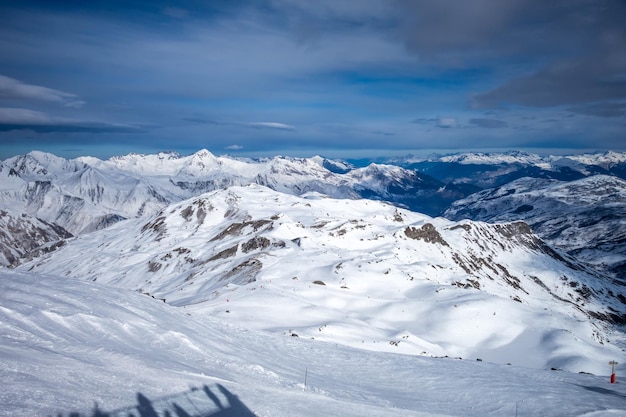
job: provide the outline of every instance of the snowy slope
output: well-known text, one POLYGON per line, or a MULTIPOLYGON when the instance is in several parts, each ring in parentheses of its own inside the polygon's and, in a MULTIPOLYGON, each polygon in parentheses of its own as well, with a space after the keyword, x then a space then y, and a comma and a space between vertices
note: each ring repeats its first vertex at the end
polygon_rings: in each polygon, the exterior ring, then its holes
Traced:
POLYGON ((570 182, 524 178, 496 188, 479 192, 467 198, 455 202, 444 215, 448 218, 455 220, 467 218, 491 222, 523 221, 529 224, 534 232, 552 245, 566 251, 582 261, 592 264, 621 278, 626 280, 626 182, 616 177, 599 175, 570 182))
POLYGON ((497 225, 465 221, 456 223, 440 218, 435 219, 378 202, 363 200, 336 200, 313 193, 302 198, 281 193, 256 185, 216 191, 170 206, 151 219, 127 221, 71 241, 55 253, 21 266, 21 270, 31 270, 93 281, 140 292, 201 315, 219 317, 244 327, 262 329, 278 334, 292 334, 372 350, 432 356, 459 356, 543 368, 555 367, 575 371, 601 372, 604 363, 619 352, 610 323, 623 318, 624 304, 616 297, 621 291, 587 273, 543 244, 524 223, 497 225))
POLYGON ((113 168, 101 170, 76 160, 66 160, 53 155, 40 152, 32 152, 26 155, 15 157, 5 161, 5 165, 16 178, 9 182, 0 182, 0 207, 8 208, 16 212, 22 212, 60 226, 74 234, 78 234, 100 229, 125 218, 132 218, 143 215, 152 215, 170 201, 160 194, 143 181, 113 168))
POLYGON ((112 416, 147 415, 270 417, 356 416, 475 417, 514 415, 524 416, 614 417, 626 414, 626 385, 620 382, 625 366, 617 366, 618 384, 609 385, 609 367, 599 358, 604 371, 601 376, 525 368, 449 358, 432 358, 365 351, 307 339, 275 335, 236 327, 218 319, 173 307, 143 295, 94 283, 49 276, 0 271, 0 336, 0 382, 0 416, 15 417, 25 416, 68 415, 73 412, 91 415, 95 405, 112 416))
POLYGON ((352 170, 338 162, 331 162, 321 157, 305 158, 277 157, 263 160, 237 159, 229 157, 217 157, 206 150, 201 150, 192 155, 184 157, 173 153, 161 153, 153 155, 130 154, 103 161, 91 156, 68 160, 38 151, 8 159, 0 167, 0 178, 11 179, 0 183, 0 207, 12 208, 61 226, 76 235, 97 230, 124 219, 151 216, 166 205, 210 191, 235 185, 260 184, 282 192, 298 195, 314 191, 336 198, 368 198, 387 201, 416 210, 439 213, 454 199, 465 195, 441 190, 444 184, 417 172, 397 167, 371 165, 366 168, 352 170))
POLYGON ((503 185, 514 180, 525 177, 552 179, 567 181, 577 180, 586 177, 600 174, 605 175, 611 175, 626 179, 626 152, 610 152, 575 155, 551 155, 545 156, 519 151, 512 151, 503 153, 462 153, 424 158, 405 157, 401 158, 390 158, 385 162, 416 170, 432 176, 445 183, 469 184, 483 188, 490 188, 503 185))
POLYGON ((51 251, 65 243, 64 240, 73 236, 64 229, 59 226, 31 217, 25 214, 20 214, 12 213, 7 210, 0 210, 0 266, 14 266, 20 263, 22 260, 38 256, 42 253, 51 251))

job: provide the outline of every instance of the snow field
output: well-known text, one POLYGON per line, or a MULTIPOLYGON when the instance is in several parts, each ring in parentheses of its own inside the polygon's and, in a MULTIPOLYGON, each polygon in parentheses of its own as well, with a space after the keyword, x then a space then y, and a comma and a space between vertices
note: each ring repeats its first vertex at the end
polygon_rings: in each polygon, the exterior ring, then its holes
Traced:
POLYGON ((175 308, 135 292, 108 287, 99 284, 49 276, 3 271, 0 275, 0 289, 6 296, 0 301, 1 355, 0 375, 4 388, 0 394, 0 416, 53 415, 75 411, 91 412, 95 403, 104 411, 133 406, 139 392, 159 406, 158 398, 206 385, 219 394, 215 384, 223 385, 257 416, 314 416, 325 415, 360 416, 489 416, 514 415, 517 403, 519 416, 579 416, 606 417, 624 414, 625 384, 608 385, 608 377, 549 371, 448 358, 441 359, 365 351, 328 343, 240 328, 184 308, 175 308))

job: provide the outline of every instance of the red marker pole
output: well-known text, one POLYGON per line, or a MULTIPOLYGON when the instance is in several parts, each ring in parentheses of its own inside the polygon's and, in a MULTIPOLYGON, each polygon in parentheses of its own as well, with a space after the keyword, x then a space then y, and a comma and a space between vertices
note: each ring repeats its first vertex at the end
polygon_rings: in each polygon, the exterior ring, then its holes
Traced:
POLYGON ((612 368, 610 380, 611 385, 612 384, 616 383, 615 366, 618 365, 618 362, 614 361, 610 361, 609 364, 612 368))

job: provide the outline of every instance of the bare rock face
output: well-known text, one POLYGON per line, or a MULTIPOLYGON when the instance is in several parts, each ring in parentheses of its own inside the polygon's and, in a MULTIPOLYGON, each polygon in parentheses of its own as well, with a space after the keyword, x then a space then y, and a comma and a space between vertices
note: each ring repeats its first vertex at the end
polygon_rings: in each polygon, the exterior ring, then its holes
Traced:
POLYGON ((19 265, 22 261, 30 259, 44 253, 52 251, 63 245, 66 239, 71 238, 73 235, 59 225, 49 223, 44 221, 24 214, 20 215, 14 215, 5 210, 0 210, 0 265, 12 267, 19 265))
POLYGON ((444 246, 449 246, 447 242, 443 239, 441 235, 434 226, 430 223, 425 223, 421 228, 411 227, 407 227, 405 230, 405 235, 409 238, 417 240, 422 240, 428 243, 433 243, 440 244, 444 246))

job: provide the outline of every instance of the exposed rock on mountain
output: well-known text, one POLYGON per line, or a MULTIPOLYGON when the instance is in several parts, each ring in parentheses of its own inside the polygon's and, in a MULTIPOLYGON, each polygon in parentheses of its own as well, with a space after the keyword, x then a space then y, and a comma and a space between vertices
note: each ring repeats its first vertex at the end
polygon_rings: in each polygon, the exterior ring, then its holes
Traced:
POLYGON ((626 181, 616 177, 599 175, 570 182, 552 180, 524 178, 496 188, 482 191, 467 198, 455 202, 444 215, 454 221, 466 218, 490 222, 525 221, 533 231, 548 243, 567 252, 574 257, 619 278, 626 284, 626 181))
POLYGON ((0 265, 13 267, 17 265, 22 261, 29 258, 33 258, 45 253, 52 251, 65 244, 65 240, 73 236, 60 226, 48 223, 39 219, 33 218, 25 214, 12 214, 5 210, 0 210, 0 265))

